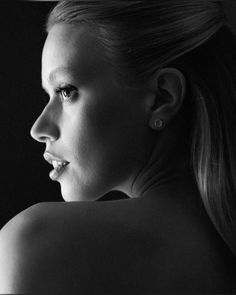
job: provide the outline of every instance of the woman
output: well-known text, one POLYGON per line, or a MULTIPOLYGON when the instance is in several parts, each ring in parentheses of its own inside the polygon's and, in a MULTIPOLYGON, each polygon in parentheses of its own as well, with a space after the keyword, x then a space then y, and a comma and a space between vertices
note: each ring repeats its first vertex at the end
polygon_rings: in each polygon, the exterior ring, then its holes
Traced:
POLYGON ((236 119, 235 76, 235 38, 225 18, 220 1, 204 0, 187 0, 131 1, 127 0, 93 1, 60 1, 49 15, 47 26, 47 36, 42 55, 42 85, 49 96, 49 101, 30 132, 34 139, 45 144, 44 158, 54 167, 50 174, 51 179, 60 183, 62 196, 66 202, 36 204, 13 218, 1 231, 0 291, 7 293, 30 293, 37 292, 115 294, 201 293, 236 292, 235 275, 236 264, 235 173, 236 164, 234 127, 236 119), (129 198, 125 200, 95 202, 107 193, 116 190, 125 193, 129 198))

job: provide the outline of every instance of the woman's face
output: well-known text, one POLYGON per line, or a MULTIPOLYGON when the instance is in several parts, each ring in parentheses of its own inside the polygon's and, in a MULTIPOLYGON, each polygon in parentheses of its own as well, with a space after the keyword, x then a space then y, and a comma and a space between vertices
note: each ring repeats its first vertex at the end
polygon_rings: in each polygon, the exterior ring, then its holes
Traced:
POLYGON ((89 201, 96 200, 114 188, 128 193, 132 183, 150 150, 148 146, 148 134, 147 113, 145 109, 145 100, 142 99, 143 91, 119 85, 113 68, 105 59, 104 49, 99 45, 95 36, 87 27, 58 24, 53 26, 47 37, 42 54, 42 85, 49 96, 49 100, 43 111, 32 128, 31 135, 37 140, 46 144, 46 159, 56 167, 51 174, 51 178, 60 183, 63 198, 67 201, 89 201))

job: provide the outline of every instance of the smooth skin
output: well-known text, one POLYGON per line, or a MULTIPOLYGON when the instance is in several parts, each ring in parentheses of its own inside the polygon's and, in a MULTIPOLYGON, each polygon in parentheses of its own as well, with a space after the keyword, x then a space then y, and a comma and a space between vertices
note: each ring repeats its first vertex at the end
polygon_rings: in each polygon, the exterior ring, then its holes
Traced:
POLYGON ((102 294, 106 292, 110 294, 122 294, 182 292, 214 292, 229 292, 236 291, 234 280, 235 268, 233 256, 216 231, 204 210, 196 185, 187 165, 186 150, 182 118, 177 116, 185 99, 186 83, 183 74, 176 68, 164 68, 159 70, 148 83, 137 88, 129 87, 117 80, 117 73, 105 57, 105 53, 92 30, 86 27, 61 24, 52 27, 46 40, 42 56, 42 83, 50 98, 48 103, 32 128, 31 135, 37 140, 45 144, 45 149, 68 161, 69 165, 59 179, 62 195, 66 202, 48 203, 37 204, 22 212, 6 224, 0 233, 0 293, 18 293, 49 292, 58 294, 76 292, 102 294), (128 194, 129 199, 116 201, 94 202, 106 193, 116 189, 128 194), (154 123, 157 118, 164 120, 166 126, 161 130, 157 130, 154 123), (57 88, 66 86, 67 89, 59 93, 57 88))

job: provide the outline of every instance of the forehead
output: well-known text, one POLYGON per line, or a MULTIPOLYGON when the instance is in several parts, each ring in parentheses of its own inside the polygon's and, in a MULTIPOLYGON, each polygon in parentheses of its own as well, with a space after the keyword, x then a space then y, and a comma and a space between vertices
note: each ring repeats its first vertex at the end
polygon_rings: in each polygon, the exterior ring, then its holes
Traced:
POLYGON ((67 72, 82 74, 85 79, 86 75, 94 73, 105 69, 108 65, 104 58, 104 50, 98 41, 91 29, 85 26, 62 24, 56 24, 50 30, 44 45, 42 56, 42 81, 48 80, 51 73, 55 71, 59 73, 61 69, 69 69, 67 72))

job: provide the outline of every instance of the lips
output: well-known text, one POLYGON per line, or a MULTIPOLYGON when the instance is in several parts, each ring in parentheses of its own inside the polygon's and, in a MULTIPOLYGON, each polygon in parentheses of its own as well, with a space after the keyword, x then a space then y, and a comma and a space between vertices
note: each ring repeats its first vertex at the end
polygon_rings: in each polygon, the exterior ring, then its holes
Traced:
POLYGON ((46 161, 53 166, 54 169, 51 171, 49 175, 52 180, 57 180, 61 175, 64 171, 66 167, 69 163, 69 162, 54 155, 48 152, 45 152, 43 156, 46 161))

